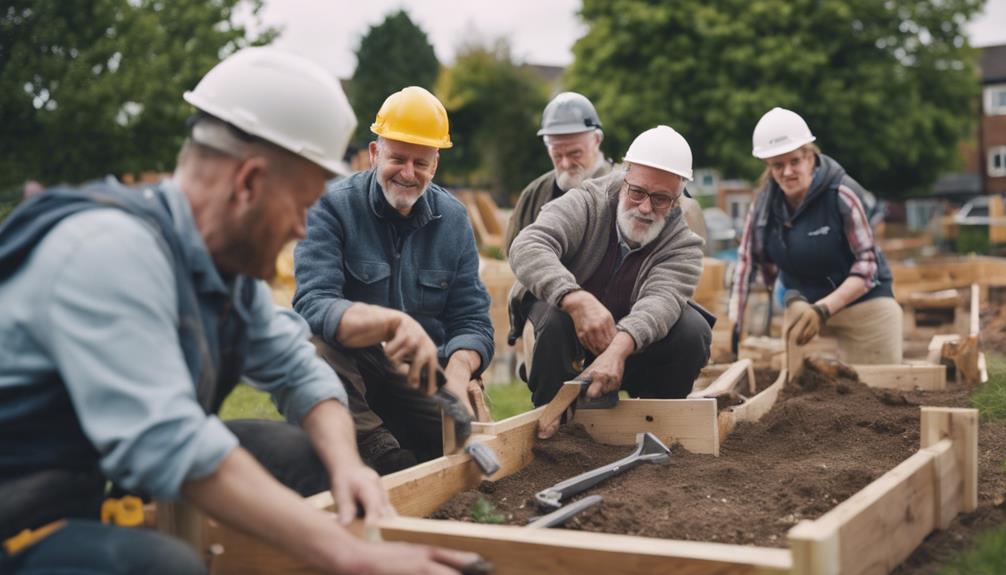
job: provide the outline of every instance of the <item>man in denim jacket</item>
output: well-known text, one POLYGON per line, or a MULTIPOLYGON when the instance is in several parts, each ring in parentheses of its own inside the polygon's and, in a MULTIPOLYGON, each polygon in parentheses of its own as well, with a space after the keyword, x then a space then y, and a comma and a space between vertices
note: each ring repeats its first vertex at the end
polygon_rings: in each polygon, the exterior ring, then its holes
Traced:
POLYGON ((425 392, 432 393, 436 370, 444 365, 444 385, 471 411, 467 398, 467 385, 486 368, 494 352, 493 331, 488 312, 490 299, 478 275, 479 257, 465 207, 443 188, 431 183, 437 168, 439 149, 450 147, 446 110, 434 96, 422 88, 409 87, 388 97, 371 128, 378 137, 369 147, 373 168, 333 183, 308 214, 307 237, 295 248, 296 291, 293 308, 307 320, 322 354, 346 383, 362 457, 380 473, 389 473, 442 454, 440 410, 435 403, 416 390, 425 377, 425 392), (377 334, 385 347, 368 346, 362 334, 377 334))

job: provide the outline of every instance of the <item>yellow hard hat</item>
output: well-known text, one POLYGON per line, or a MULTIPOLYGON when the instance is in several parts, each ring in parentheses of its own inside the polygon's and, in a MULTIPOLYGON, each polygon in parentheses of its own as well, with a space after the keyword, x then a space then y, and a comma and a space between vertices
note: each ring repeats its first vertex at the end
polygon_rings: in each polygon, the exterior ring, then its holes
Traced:
POLYGON ((425 146, 440 148, 449 148, 453 146, 450 139, 447 113, 443 105, 432 93, 418 86, 409 86, 389 96, 379 110, 375 121, 371 126, 371 132, 385 138, 425 146))

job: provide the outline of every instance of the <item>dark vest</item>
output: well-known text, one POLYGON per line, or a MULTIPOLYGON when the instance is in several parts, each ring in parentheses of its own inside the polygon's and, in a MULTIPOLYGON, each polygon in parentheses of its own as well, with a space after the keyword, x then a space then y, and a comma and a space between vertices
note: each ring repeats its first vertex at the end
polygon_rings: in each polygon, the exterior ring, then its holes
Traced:
MULTIPOLYGON (((765 197, 756 203, 754 253, 757 262, 764 258, 778 265, 783 283, 787 289, 795 289, 812 302, 819 300, 833 291, 847 279, 851 268, 856 259, 849 245, 840 208, 839 186, 846 180, 850 189, 864 201, 855 181, 848 181, 841 166, 826 156, 820 155, 819 171, 804 202, 792 216, 787 212, 783 192, 773 183, 761 192, 765 197)), ((891 272, 880 249, 874 248, 877 265, 876 279, 879 283, 853 303, 857 303, 878 297, 893 297, 891 272)))
POLYGON ((653 248, 653 242, 642 249, 628 254, 623 261, 619 262, 620 250, 618 235, 613 222, 605 255, 601 262, 582 287, 597 298, 608 310, 616 322, 630 313, 632 305, 631 297, 642 263, 653 248))
MULTIPOLYGON (((0 226, 0 282, 5 281, 23 264, 37 244, 65 218, 93 209, 116 207, 154 227, 171 257, 176 283, 179 320, 178 336, 199 402, 207 413, 217 412, 224 398, 240 380, 248 345, 245 322, 233 309, 232 297, 200 298, 195 288, 193 272, 178 235, 163 191, 158 187, 147 187, 152 193, 125 187, 113 181, 100 181, 77 188, 52 188, 22 204, 0 226)), ((0 533, 20 523, 22 527, 40 523, 42 517, 55 518, 78 515, 68 500, 81 483, 105 486, 98 467, 99 455, 84 434, 62 380, 57 374, 50 380, 15 389, 0 390, 0 491, 39 497, 30 506, 24 497, 2 497, 0 503, 0 533)), ((254 282, 244 276, 234 279, 233 295, 249 307, 254 297, 254 282)))

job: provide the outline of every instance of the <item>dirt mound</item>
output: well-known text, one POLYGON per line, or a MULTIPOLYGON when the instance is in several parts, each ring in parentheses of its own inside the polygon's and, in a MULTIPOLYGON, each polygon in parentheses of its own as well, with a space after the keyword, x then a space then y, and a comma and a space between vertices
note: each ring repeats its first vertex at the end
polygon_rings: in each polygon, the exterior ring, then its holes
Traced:
MULTIPOLYGON (((786 547, 786 531, 800 520, 816 518, 915 452, 919 441, 919 398, 912 394, 896 394, 872 389, 847 374, 829 375, 827 366, 808 365, 804 375, 785 388, 775 408, 758 424, 740 424, 721 447, 721 457, 692 454, 675 446, 668 465, 644 464, 587 492, 603 496, 603 502, 567 523, 566 528, 664 538, 786 547)), ((433 517, 472 521, 470 509, 479 496, 489 499, 508 524, 522 525, 539 513, 533 494, 576 474, 605 465, 630 453, 633 448, 598 445, 576 426, 564 426, 556 437, 535 445, 535 462, 514 475, 452 499, 433 517)))

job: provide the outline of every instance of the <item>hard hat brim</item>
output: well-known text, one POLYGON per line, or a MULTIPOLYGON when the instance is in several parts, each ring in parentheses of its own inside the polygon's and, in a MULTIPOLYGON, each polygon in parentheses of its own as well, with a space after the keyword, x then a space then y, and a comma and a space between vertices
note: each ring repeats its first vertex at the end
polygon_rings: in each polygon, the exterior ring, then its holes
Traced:
POLYGON ((816 140, 816 136, 809 136, 809 137, 782 144, 782 145, 764 148, 755 148, 752 152, 753 156, 760 159, 765 160, 794 151, 816 140))
POLYGON ((539 137, 547 135, 563 135, 579 133, 592 132, 596 130, 601 129, 600 126, 587 126, 582 123, 575 123, 571 124, 566 124, 539 129, 537 133, 539 137))
POLYGON ((381 129, 376 123, 371 126, 371 132, 383 138, 423 146, 444 149, 452 148, 453 144, 449 138, 441 139, 425 138, 411 134, 385 129, 381 129))
POLYGON ((690 182, 693 181, 693 172, 690 170, 681 170, 669 169, 668 167, 652 162, 634 160, 628 157, 623 157, 623 163, 627 163, 644 166, 670 173, 680 176, 690 182))
POLYGON ((205 113, 220 119, 261 140, 291 153, 315 164, 327 171, 338 176, 345 176, 352 173, 351 169, 342 159, 326 158, 316 153, 312 153, 301 146, 295 145, 280 135, 272 133, 265 133, 260 126, 243 124, 236 118, 225 120, 229 115, 226 111, 213 103, 202 98, 193 91, 187 91, 182 94, 185 101, 205 113))

